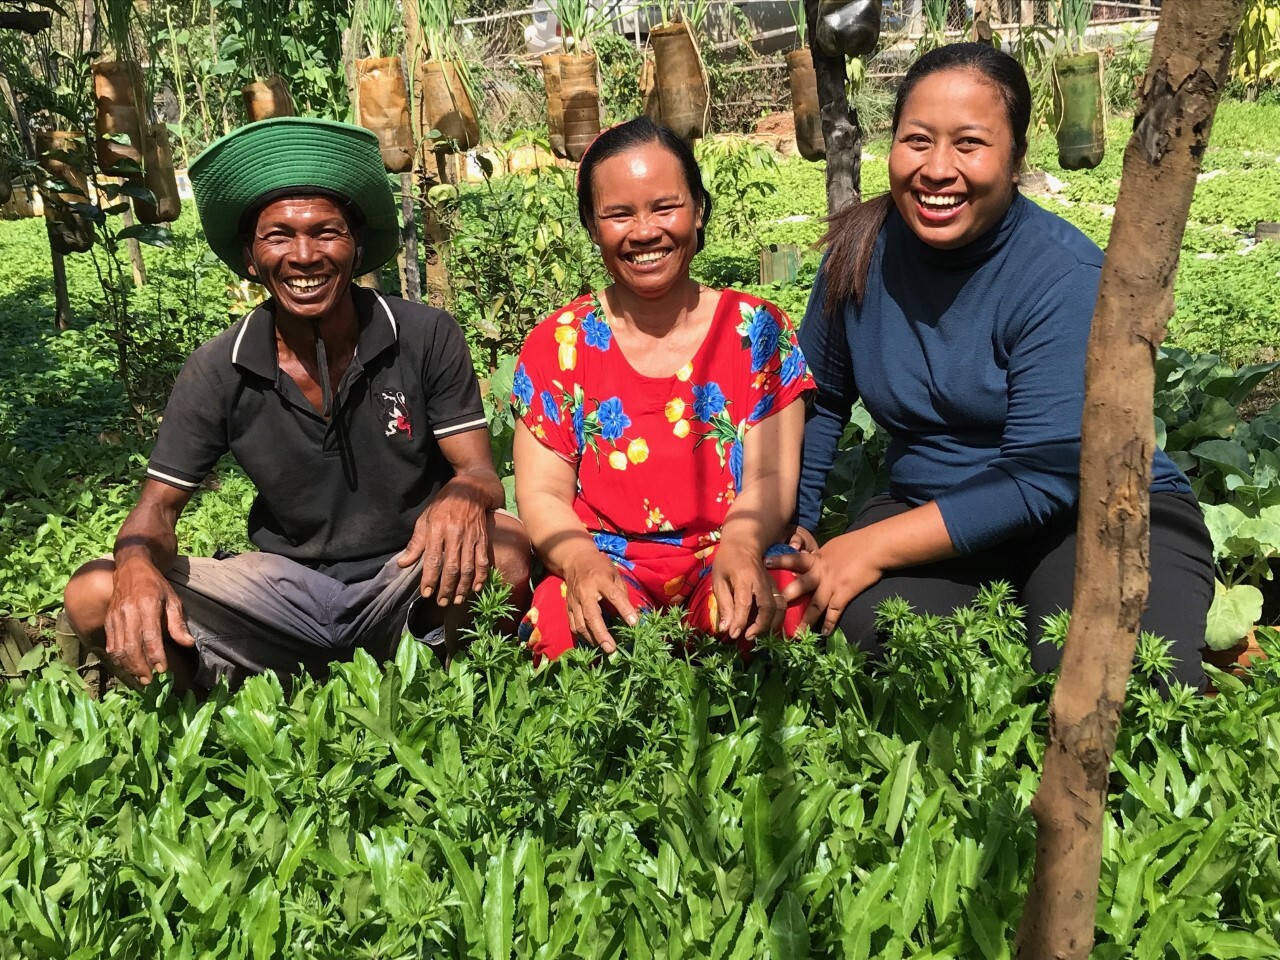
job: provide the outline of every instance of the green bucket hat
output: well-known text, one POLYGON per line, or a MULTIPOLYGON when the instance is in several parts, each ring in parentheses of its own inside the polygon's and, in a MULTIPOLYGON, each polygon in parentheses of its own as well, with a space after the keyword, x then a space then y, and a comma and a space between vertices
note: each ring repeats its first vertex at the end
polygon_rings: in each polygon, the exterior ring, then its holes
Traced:
POLYGON ((332 194, 349 200, 363 220, 360 237, 362 252, 355 269, 356 276, 375 270, 394 257, 401 243, 396 209, 375 134, 361 127, 327 120, 299 117, 281 117, 252 122, 213 142, 191 162, 189 174, 202 227, 212 251, 238 275, 251 280, 245 265, 240 227, 244 215, 268 195, 283 196, 313 188, 320 194, 332 194))

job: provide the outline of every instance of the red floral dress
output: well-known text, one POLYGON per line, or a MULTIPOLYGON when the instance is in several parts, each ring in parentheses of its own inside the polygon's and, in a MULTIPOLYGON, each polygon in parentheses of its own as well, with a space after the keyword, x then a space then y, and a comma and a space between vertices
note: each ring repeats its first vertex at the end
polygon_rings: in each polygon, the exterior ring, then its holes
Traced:
MULTIPOLYGON (((724 290, 706 336, 690 362, 671 377, 647 377, 634 371, 614 339, 609 321, 593 293, 583 296, 538 324, 526 339, 515 374, 511 400, 517 415, 539 441, 578 469, 578 488, 573 508, 603 553, 619 568, 639 609, 685 606, 692 626, 713 633, 717 619, 709 572, 723 522, 742 484, 743 439, 752 427, 815 387, 789 320, 775 305, 735 290, 724 290)), ((550 575, 538 587, 520 633, 538 655, 555 657, 571 646, 562 579, 550 575)), ((788 610, 788 633, 795 631, 808 599, 788 610)), ((775 573, 775 579, 784 584, 790 575, 775 573)))

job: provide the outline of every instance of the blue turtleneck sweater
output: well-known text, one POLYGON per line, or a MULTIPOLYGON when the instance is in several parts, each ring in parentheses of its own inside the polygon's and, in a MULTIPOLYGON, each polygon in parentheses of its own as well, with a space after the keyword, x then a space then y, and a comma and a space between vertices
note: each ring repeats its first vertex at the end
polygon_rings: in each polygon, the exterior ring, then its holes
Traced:
MULTIPOLYGON (((836 324, 822 316, 826 266, 820 269, 798 337, 818 385, 815 409, 806 427, 799 504, 800 525, 816 530, 826 478, 853 402, 860 397, 877 424, 888 432, 889 493, 913 505, 936 500, 954 547, 968 555, 1009 539, 1031 534, 1056 515, 1076 506, 1086 345, 1100 278, 1103 253, 1076 228, 1018 195, 998 226, 963 248, 942 251, 921 242, 892 207, 877 241, 862 308, 849 302, 836 324)), ((1161 450, 1153 463, 1152 491, 1190 491, 1187 480, 1161 450)))

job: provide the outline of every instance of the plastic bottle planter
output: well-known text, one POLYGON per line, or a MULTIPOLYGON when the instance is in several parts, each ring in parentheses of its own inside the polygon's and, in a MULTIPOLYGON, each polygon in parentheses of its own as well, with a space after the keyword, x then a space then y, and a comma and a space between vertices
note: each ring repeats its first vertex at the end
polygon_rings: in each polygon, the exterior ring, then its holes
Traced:
POLYGON ((469 150, 479 144, 479 129, 475 108, 464 84, 456 63, 449 61, 428 61, 423 64, 421 94, 423 131, 437 130, 441 137, 432 147, 438 154, 469 150))
POLYGON ((89 202, 83 154, 84 146, 82 136, 74 131, 55 130, 36 133, 36 146, 40 164, 51 180, 64 182, 70 189, 60 192, 48 191, 44 197, 44 215, 49 228, 50 245, 55 251, 63 254, 85 252, 92 246, 96 235, 92 222, 80 215, 71 205, 89 202), (62 152, 66 157, 49 155, 62 152))
POLYGON ((1098 166, 1105 156, 1105 123, 1100 56, 1096 51, 1056 57, 1053 65, 1054 87, 1054 105, 1060 166, 1065 170, 1090 169, 1098 166))
POLYGON ((812 62, 812 53, 807 47, 787 54, 786 59, 793 106, 797 148, 802 157, 813 162, 825 158, 825 144, 822 131, 821 116, 816 77, 812 62))
POLYGON ((801 248, 797 245, 772 243, 765 246, 760 253, 760 280, 762 284, 794 282, 797 276, 802 256, 801 248))
POLYGON ((820 0, 815 34, 819 47, 830 56, 860 57, 873 52, 878 42, 881 26, 881 0, 820 0))
POLYGON ((144 156, 143 183, 154 196, 154 203, 140 198, 133 198, 133 208, 139 222, 149 224, 169 223, 179 218, 181 212, 181 201, 172 156, 172 150, 167 126, 162 123, 148 124, 144 156))
POLYGON ((141 167, 143 150, 141 116, 138 106, 143 100, 140 69, 136 63, 125 61, 100 61, 92 65, 95 99, 95 156, 98 167, 104 173, 119 175, 135 174, 137 169, 128 169, 129 163, 141 167), (121 164, 127 161, 126 168, 121 170, 121 164))
POLYGON ((705 133, 709 95, 706 80, 690 28, 684 22, 655 28, 649 34, 655 57, 658 94, 662 121, 686 141, 702 137, 705 133))
POLYGON ((598 88, 596 80, 596 59, 593 55, 563 56, 560 63, 561 84, 560 89, 564 113, 563 128, 566 152, 570 160, 579 161, 600 131, 600 117, 598 88))
POLYGON ((277 117, 295 116, 296 112, 284 79, 279 74, 272 74, 261 80, 246 84, 240 89, 248 118, 250 122, 277 117))
POLYGON ((405 80, 400 57, 393 57, 361 59, 355 62, 357 76, 360 124, 376 134, 385 169, 392 173, 403 173, 412 170, 414 155, 414 145, 407 99, 405 80))
POLYGON ((560 54, 545 54, 540 57, 546 96, 549 144, 552 152, 557 158, 569 158, 566 150, 564 128, 564 109, 561 88, 560 54))

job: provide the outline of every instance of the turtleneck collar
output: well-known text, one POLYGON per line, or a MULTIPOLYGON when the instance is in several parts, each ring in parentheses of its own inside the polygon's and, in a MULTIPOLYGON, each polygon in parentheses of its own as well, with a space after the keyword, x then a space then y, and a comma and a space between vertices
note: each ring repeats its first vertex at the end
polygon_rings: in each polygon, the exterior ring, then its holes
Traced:
POLYGON ((898 247, 902 254, 934 267, 947 270, 968 270, 979 266, 997 254, 1008 241, 1024 215, 1025 205, 1031 203, 1016 191, 1013 200, 1000 221, 983 234, 964 246, 945 250, 934 247, 921 240, 910 228, 897 210, 896 205, 892 205, 886 222, 887 240, 898 247))

